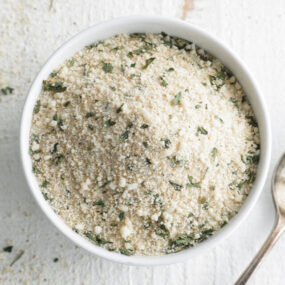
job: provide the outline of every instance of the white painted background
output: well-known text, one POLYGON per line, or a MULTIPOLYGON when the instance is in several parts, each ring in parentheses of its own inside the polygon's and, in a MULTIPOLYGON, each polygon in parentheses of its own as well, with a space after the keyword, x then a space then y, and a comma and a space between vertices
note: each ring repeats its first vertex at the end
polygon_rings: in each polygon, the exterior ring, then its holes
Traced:
MULTIPOLYGON (((15 88, 14 94, 0 97, 0 284, 116 284, 120 285, 173 284, 211 284, 220 285, 233 283, 260 247, 273 225, 274 211, 270 191, 270 181, 269 177, 261 197, 246 221, 234 232, 232 236, 210 251, 183 264, 153 268, 141 267, 130 267, 111 263, 92 256, 76 246, 59 233, 43 215, 30 194, 20 167, 18 144, 19 122, 24 100, 31 82, 49 55, 67 39, 81 30, 99 21, 123 15, 138 14, 156 14, 181 18, 184 0, 54 0, 53 7, 49 10, 50 0, 0 0, 0 88, 8 86, 15 88), (8 265, 21 249, 26 250, 23 256, 12 268, 8 265), (14 245, 13 253, 2 253, 2 248, 10 244, 14 245), (52 262, 55 257, 60 258, 57 263, 52 262)), ((194 8, 187 13, 186 21, 193 23, 212 33, 229 45, 247 64, 259 83, 266 99, 271 116, 273 133, 273 154, 270 175, 273 167, 285 148, 285 0, 194 0, 194 8)), ((285 266, 285 235, 280 240, 249 284, 285 284, 283 278, 285 266)))

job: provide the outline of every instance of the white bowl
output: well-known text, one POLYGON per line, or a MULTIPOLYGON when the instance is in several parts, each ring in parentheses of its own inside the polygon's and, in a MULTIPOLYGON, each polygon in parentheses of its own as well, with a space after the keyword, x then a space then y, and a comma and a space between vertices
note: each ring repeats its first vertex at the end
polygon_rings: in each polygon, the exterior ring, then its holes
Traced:
POLYGON ((130 265, 161 265, 181 262, 196 255, 208 250, 218 243, 226 238, 243 221, 255 204, 261 192, 265 181, 269 166, 271 151, 271 136, 269 120, 264 100, 258 87, 244 63, 228 48, 222 43, 211 35, 200 29, 182 21, 168 18, 153 16, 130 16, 102 22, 81 32, 62 45, 46 62, 33 82, 26 100, 22 116, 20 135, 20 148, 23 168, 29 186, 38 204, 46 215, 61 232, 78 245, 92 253, 105 259, 130 265), (141 32, 146 33, 158 33, 163 31, 168 34, 186 39, 194 42, 204 49, 208 51, 222 61, 233 73, 237 78, 243 87, 253 107, 259 125, 261 140, 261 154, 256 179, 248 197, 237 215, 223 228, 208 239, 199 244, 195 247, 184 250, 180 252, 166 255, 156 256, 126 256, 113 252, 107 250, 93 244, 86 239, 77 234, 70 228, 57 216, 43 196, 35 176, 32 171, 32 162, 29 152, 29 134, 31 126, 33 111, 34 106, 42 88, 42 81, 48 78, 49 74, 65 60, 84 47, 98 41, 112 36, 117 34, 141 32))

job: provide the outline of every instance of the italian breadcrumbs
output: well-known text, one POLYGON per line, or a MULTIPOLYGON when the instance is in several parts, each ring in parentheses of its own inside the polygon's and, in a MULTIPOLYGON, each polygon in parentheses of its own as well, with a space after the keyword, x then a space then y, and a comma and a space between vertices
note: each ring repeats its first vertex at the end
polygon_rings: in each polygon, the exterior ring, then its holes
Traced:
POLYGON ((49 78, 43 82, 43 88, 35 106, 30 137, 30 151, 33 161, 33 169, 45 198, 60 217, 75 231, 97 245, 128 255, 156 255, 180 251, 204 240, 225 225, 238 211, 251 189, 255 176, 260 152, 258 127, 254 114, 241 86, 233 75, 215 58, 189 41, 162 34, 123 34, 112 37, 84 48, 50 74, 49 78))

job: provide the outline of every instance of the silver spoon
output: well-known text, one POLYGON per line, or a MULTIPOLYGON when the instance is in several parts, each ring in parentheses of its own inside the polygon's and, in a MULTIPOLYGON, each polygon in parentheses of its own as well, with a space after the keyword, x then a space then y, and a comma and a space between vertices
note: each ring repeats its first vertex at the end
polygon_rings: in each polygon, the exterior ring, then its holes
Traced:
POLYGON ((273 199, 275 206, 277 215, 276 216, 276 220, 275 225, 271 233, 266 241, 255 257, 244 272, 237 281, 234 285, 241 285, 246 284, 252 274, 261 262, 265 256, 273 246, 276 242, 285 229, 285 155, 284 153, 278 164, 275 170, 273 175, 272 186, 272 193, 273 199))

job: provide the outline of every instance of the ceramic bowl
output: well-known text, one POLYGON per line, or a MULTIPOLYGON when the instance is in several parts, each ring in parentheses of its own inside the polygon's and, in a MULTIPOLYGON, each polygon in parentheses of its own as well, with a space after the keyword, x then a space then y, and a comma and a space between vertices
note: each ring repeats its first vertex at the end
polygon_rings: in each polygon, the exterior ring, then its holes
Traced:
POLYGON ((252 209, 256 202, 262 190, 267 174, 269 166, 271 151, 271 138, 269 118, 264 100, 258 86, 245 65, 237 55, 224 44, 213 36, 197 27, 179 20, 155 16, 133 16, 129 17, 118 18, 100 23, 81 32, 66 42, 50 56, 33 82, 30 89, 24 106, 21 123, 20 138, 20 150, 23 168, 27 181, 32 193, 41 209, 55 226, 67 237, 79 246, 96 255, 111 261, 132 265, 143 265, 147 266, 168 264, 180 262, 209 250, 230 235, 246 217, 252 209), (32 162, 29 152, 29 135, 32 119, 33 109, 42 88, 42 81, 48 78, 50 73, 68 58, 84 47, 100 40, 122 33, 158 33, 162 31, 170 35, 186 39, 195 43, 221 60, 225 66, 229 68, 237 78, 243 87, 251 103, 259 125, 261 141, 261 152, 256 179, 248 197, 242 206, 238 214, 224 227, 208 239, 199 244, 195 247, 184 250, 180 252, 166 255, 156 256, 127 256, 117 253, 109 251, 101 247, 95 245, 79 235, 66 225, 61 218, 57 216, 43 196, 40 188, 32 171, 32 162))

